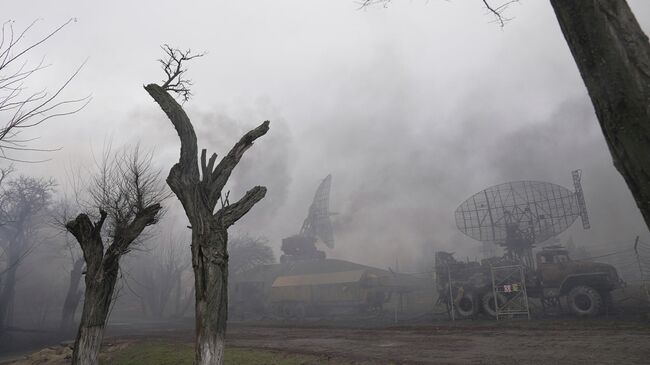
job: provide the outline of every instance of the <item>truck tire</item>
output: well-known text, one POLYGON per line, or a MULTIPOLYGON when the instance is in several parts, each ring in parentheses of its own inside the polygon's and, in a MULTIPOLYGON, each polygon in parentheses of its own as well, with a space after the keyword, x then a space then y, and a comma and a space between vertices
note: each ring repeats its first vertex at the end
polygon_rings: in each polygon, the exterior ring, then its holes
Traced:
POLYGON ((576 315, 580 317, 593 317, 599 314, 603 305, 603 299, 599 292, 593 288, 588 286, 575 286, 569 293, 567 299, 569 309, 576 315))
POLYGON ((473 293, 469 292, 465 292, 461 298, 459 299, 457 303, 454 303, 454 306, 460 318, 472 318, 478 313, 479 307, 477 296, 473 293))
MULTIPOLYGON (((496 311, 494 297, 494 292, 488 292, 483 295, 481 303, 483 311, 486 315, 496 319, 496 311)), ((503 304, 508 300, 502 293, 497 293, 497 298, 499 305, 503 304)))

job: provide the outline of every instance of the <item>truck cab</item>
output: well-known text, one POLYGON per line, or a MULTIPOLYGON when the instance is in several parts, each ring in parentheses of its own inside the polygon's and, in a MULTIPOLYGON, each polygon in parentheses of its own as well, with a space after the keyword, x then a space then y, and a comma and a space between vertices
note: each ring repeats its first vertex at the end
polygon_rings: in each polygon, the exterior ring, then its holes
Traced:
POLYGON ((588 261, 572 260, 567 250, 561 246, 550 246, 544 248, 536 254, 537 275, 542 291, 542 298, 558 298, 566 295, 569 308, 574 314, 580 316, 591 317, 606 309, 611 296, 610 292, 621 285, 617 271, 613 266, 602 263, 588 261))

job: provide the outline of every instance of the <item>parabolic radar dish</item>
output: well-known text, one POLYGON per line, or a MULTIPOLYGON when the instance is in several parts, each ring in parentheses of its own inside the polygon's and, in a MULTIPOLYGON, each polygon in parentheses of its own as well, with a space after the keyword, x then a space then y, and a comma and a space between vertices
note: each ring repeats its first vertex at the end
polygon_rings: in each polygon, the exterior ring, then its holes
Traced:
POLYGON ((455 213, 456 224, 461 232, 481 242, 493 243, 504 246, 517 245, 525 245, 529 246, 546 241, 564 231, 580 216, 585 229, 589 228, 589 224, 584 199, 580 182, 580 169, 573 172, 575 192, 562 186, 548 182, 532 181, 515 181, 492 186, 470 197, 459 206, 455 213))

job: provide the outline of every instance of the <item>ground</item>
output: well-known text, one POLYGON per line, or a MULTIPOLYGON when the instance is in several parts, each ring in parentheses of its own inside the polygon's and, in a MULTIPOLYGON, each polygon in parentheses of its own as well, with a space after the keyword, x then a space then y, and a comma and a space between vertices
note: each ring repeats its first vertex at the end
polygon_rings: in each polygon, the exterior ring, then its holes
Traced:
MULTIPOLYGON (((310 364, 495 364, 647 364, 650 357, 650 324, 646 321, 555 319, 548 320, 480 321, 444 322, 395 326, 385 325, 299 323, 230 324, 226 364, 275 364, 279 365, 310 364)), ((192 364, 192 330, 151 332, 141 335, 126 335, 107 338, 103 352, 103 364, 140 364, 145 365, 192 364)), ((16 365, 63 364, 67 362, 43 361, 49 357, 65 358, 66 348, 53 347, 32 355, 32 359, 12 363, 16 365)))

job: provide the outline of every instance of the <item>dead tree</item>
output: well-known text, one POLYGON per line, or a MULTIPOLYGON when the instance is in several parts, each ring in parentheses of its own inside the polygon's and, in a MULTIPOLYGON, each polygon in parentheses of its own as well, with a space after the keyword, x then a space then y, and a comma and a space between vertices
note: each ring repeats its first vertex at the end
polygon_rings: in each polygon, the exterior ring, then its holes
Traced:
POLYGON ((242 233, 234 237, 230 240, 229 251, 229 257, 230 259, 229 266, 231 274, 238 274, 251 269, 260 265, 270 264, 275 263, 275 259, 272 248, 268 244, 268 239, 264 237, 254 237, 246 233, 242 233))
POLYGON ((23 161, 11 156, 12 152, 23 151, 49 151, 45 149, 30 148, 27 143, 33 139, 21 138, 20 134, 23 130, 37 126, 51 119, 75 113, 82 109, 89 102, 90 97, 75 99, 61 100, 60 95, 80 71, 80 67, 54 91, 41 90, 30 93, 28 87, 24 85, 30 78, 49 66, 41 58, 40 62, 31 64, 26 59, 33 51, 53 37, 75 19, 71 19, 32 43, 26 43, 26 35, 31 31, 38 21, 33 22, 21 31, 14 31, 13 21, 8 21, 2 24, 0 31, 0 123, 4 124, 0 129, 0 158, 16 161, 23 161))
POLYGON ((44 225, 46 208, 50 205, 52 193, 55 185, 52 180, 21 176, 14 180, 8 181, 0 196, 0 246, 5 260, 5 267, 0 269, 0 277, 3 285, 0 289, 0 333, 7 324, 10 311, 14 301, 16 286, 16 278, 18 269, 25 259, 38 245, 37 235, 40 228, 44 225))
POLYGON ((175 306, 172 310, 176 313, 180 308, 180 301, 184 294, 182 290, 181 282, 183 273, 190 268, 189 252, 186 252, 184 248, 178 245, 176 240, 170 239, 165 246, 161 246, 153 247, 150 253, 146 259, 140 260, 136 273, 138 277, 137 282, 141 290, 137 291, 142 294, 140 297, 145 314, 157 319, 164 318, 166 310, 173 297, 175 306), (144 266, 141 262, 144 261, 144 266))
POLYGON ((164 46, 168 58, 161 61, 167 76, 162 85, 152 84, 146 85, 145 89, 165 113, 178 133, 181 143, 180 160, 171 168, 166 182, 181 202, 191 225, 192 235, 191 241, 192 263, 195 279, 195 306, 196 336, 195 365, 222 364, 226 328, 228 301, 227 289, 228 275, 227 229, 235 223, 266 195, 266 187, 257 186, 248 191, 238 202, 230 204, 223 190, 233 170, 247 150, 252 146, 254 141, 265 134, 269 128, 269 121, 264 122, 244 135, 215 167, 217 155, 213 154, 206 160, 206 150, 202 149, 199 169, 197 138, 191 121, 179 103, 168 92, 175 92, 186 100, 189 91, 188 82, 183 76, 185 70, 182 63, 193 58, 190 51, 184 52, 164 46), (216 205, 220 203, 220 209, 215 212, 216 205))
POLYGON ((72 268, 70 271, 70 275, 68 287, 62 310, 60 329, 63 333, 70 333, 74 327, 74 319, 77 309, 82 297, 83 292, 80 288, 81 280, 83 276, 83 271, 85 263, 83 257, 77 257, 73 262, 72 268))
POLYGON ((614 165, 624 178, 647 225, 650 229, 650 43, 625 0, 594 0, 572 1, 550 0, 557 18, 589 94, 612 157, 614 165))
POLYGON ((159 180, 159 172, 153 170, 151 163, 151 156, 141 157, 137 148, 132 152, 119 154, 111 160, 106 152, 97 174, 93 177, 89 190, 89 206, 100 214, 91 217, 93 213, 82 213, 66 224, 66 229, 75 237, 81 248, 86 266, 84 304, 78 333, 75 341, 72 360, 72 364, 98 364, 98 356, 106 322, 113 299, 114 291, 120 268, 120 259, 131 250, 133 245, 146 227, 156 223, 161 213, 161 203, 165 196, 162 184, 159 180))

